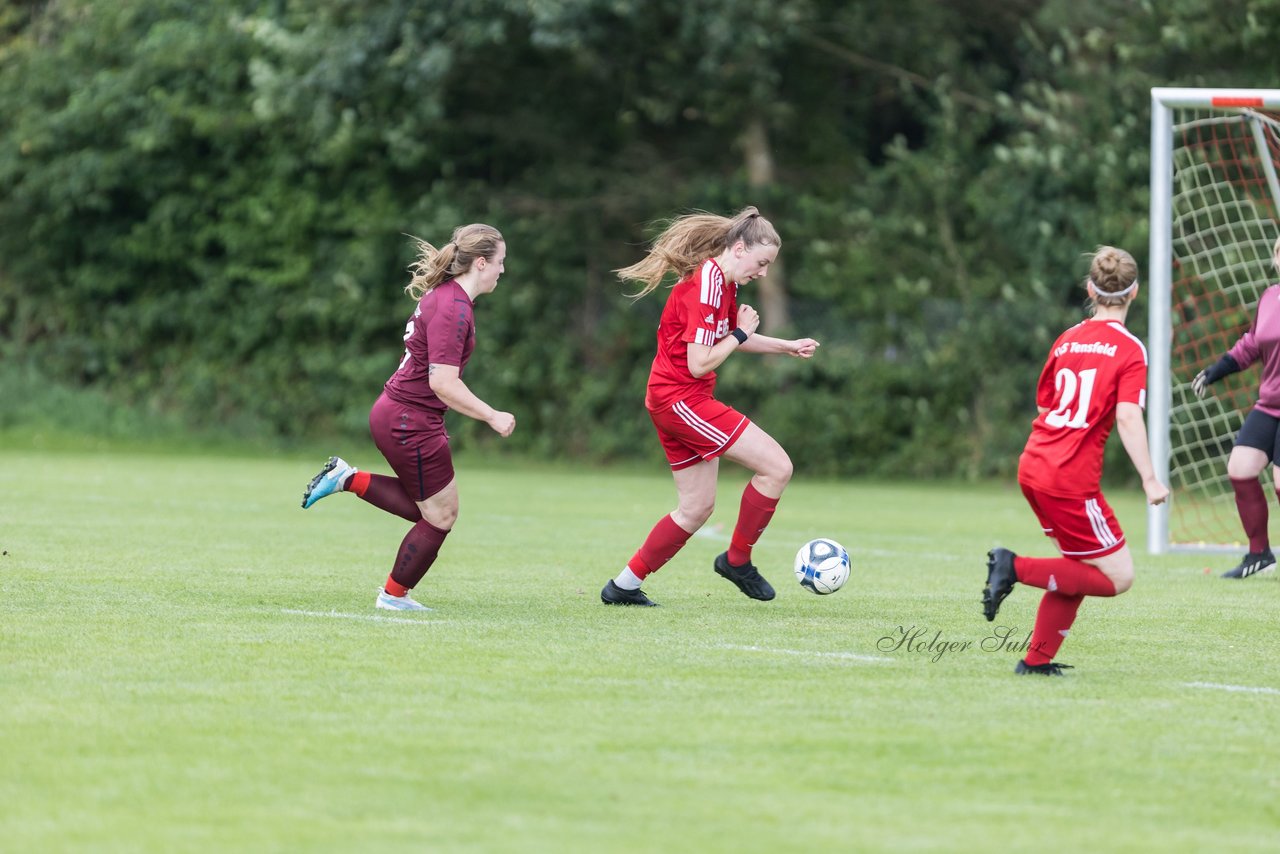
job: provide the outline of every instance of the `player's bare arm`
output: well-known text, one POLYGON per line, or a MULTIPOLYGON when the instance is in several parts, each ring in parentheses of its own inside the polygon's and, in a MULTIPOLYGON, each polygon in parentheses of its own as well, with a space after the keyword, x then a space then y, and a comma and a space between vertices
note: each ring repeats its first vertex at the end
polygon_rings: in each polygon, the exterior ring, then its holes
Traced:
POLYGON ((744 352, 762 354, 784 354, 807 359, 812 357, 820 345, 818 341, 810 338, 792 339, 782 339, 756 334, 751 336, 738 348, 744 352))
POLYGON ((473 393, 461 379, 459 367, 455 366, 431 363, 428 370, 430 387, 437 397, 452 410, 487 424, 503 437, 509 436, 515 428, 515 417, 510 413, 497 410, 486 403, 473 393))
POLYGON ((1147 435, 1141 408, 1135 403, 1119 402, 1116 406, 1116 426, 1123 444, 1141 480, 1149 505, 1161 505, 1169 497, 1169 489, 1156 477, 1150 457, 1147 435))

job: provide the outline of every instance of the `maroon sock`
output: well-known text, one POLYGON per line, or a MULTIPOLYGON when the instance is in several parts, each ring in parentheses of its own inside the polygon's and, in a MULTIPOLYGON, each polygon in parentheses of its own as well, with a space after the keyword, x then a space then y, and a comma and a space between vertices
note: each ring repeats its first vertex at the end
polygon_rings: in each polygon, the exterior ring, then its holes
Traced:
POLYGON ((1268 508, 1265 493, 1258 478, 1244 479, 1230 479, 1235 495, 1236 503, 1243 530, 1249 541, 1249 552, 1263 552, 1269 547, 1268 528, 1268 508))
POLYGON ((401 544, 391 576, 396 583, 407 589, 413 589, 433 564, 449 531, 438 528, 423 519, 419 520, 406 535, 401 544))
POLYGON ((740 566, 750 561, 753 547, 769 523, 776 509, 780 499, 766 496, 757 490, 749 481, 742 495, 739 514, 727 554, 727 561, 734 566, 740 566))
POLYGON ((1066 596, 1086 595, 1102 597, 1116 596, 1115 584, 1100 570, 1089 564, 1067 558, 1049 558, 1015 557, 1014 562, 1015 573, 1020 582, 1066 596))
POLYGON ((1080 595, 1067 595, 1050 591, 1045 593, 1039 607, 1029 647, 1025 659, 1027 665, 1041 665, 1049 663, 1055 657, 1071 627, 1084 597, 1080 595))
POLYGON ((677 524, 668 513, 657 522, 636 554, 629 560, 627 565, 638 578, 643 579, 660 568, 673 557, 685 544, 691 535, 677 524))
POLYGON ((348 481, 345 488, 373 506, 415 523, 423 517, 417 505, 403 488, 398 478, 358 471, 348 481))

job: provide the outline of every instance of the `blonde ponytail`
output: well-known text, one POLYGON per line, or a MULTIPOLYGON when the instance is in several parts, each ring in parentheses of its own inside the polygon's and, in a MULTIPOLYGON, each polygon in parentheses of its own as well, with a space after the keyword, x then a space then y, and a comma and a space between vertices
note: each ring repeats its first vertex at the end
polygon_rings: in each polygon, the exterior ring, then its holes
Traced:
POLYGON ((780 238, 771 223, 752 206, 748 206, 731 218, 700 211, 682 216, 668 222, 643 259, 632 265, 614 271, 622 281, 642 282, 642 289, 631 296, 637 299, 656 289, 669 272, 674 272, 678 280, 684 278, 706 259, 714 257, 741 240, 749 249, 762 244, 781 247, 780 238))
POLYGON ((450 241, 439 249, 419 238, 413 238, 418 251, 418 259, 408 267, 412 274, 411 282, 405 288, 406 293, 417 300, 443 282, 457 278, 470 270, 475 260, 481 257, 492 260, 504 239, 497 229, 485 224, 476 223, 455 228, 450 241))

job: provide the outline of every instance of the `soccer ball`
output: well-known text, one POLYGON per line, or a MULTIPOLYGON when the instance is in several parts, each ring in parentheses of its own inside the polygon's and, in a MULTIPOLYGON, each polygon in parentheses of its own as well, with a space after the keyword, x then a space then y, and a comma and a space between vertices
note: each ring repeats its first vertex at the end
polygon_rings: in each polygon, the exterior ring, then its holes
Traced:
POLYGON ((847 552, 843 546, 831 539, 820 538, 811 541, 802 546, 796 555, 794 567, 795 574, 801 586, 818 595, 826 595, 836 592, 846 583, 850 574, 850 560, 847 552))

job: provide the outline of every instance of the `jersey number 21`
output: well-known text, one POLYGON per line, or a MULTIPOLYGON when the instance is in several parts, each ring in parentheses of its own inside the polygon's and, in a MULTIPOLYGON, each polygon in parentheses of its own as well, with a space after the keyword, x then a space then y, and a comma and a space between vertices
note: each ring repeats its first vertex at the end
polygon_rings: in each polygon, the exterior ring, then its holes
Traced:
POLYGON ((1045 422, 1048 426, 1078 429, 1089 427, 1086 420, 1097 369, 1089 369, 1080 371, 1079 375, 1064 367, 1057 372, 1055 379, 1055 389, 1059 395, 1058 407, 1045 416, 1045 422), (1072 403, 1076 404, 1073 412, 1072 403))

